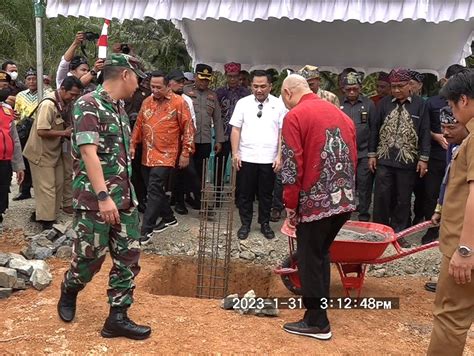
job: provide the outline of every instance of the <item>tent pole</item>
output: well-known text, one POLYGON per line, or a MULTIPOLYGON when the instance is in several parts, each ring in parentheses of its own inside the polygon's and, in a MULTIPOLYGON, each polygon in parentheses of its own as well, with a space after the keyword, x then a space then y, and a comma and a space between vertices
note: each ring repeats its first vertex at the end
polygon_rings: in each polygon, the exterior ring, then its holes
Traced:
POLYGON ((38 102, 43 99, 43 87, 44 89, 43 79, 43 19, 45 16, 46 4, 46 0, 33 0, 34 10, 35 14, 36 28, 36 48, 37 72, 38 94, 38 102))

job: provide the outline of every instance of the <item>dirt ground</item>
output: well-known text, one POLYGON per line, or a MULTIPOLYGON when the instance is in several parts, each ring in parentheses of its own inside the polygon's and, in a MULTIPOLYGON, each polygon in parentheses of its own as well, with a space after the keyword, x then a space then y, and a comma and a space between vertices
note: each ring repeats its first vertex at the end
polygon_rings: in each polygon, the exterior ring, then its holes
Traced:
MULTIPOLYGON (((52 285, 41 292, 32 289, 16 292, 8 299, 0 300, 0 354, 98 354, 103 353, 124 354, 227 353, 323 354, 350 355, 357 354, 424 354, 428 345, 432 322, 431 312, 434 295, 423 290, 424 277, 414 276, 381 278, 367 277, 363 292, 364 296, 391 297, 400 297, 400 309, 372 311, 356 310, 330 310, 329 316, 334 337, 329 341, 321 341, 285 333, 281 328, 285 322, 298 320, 302 315, 303 310, 281 310, 279 317, 242 316, 233 311, 225 311, 220 308, 219 301, 158 294, 192 295, 196 281, 196 276, 192 269, 193 261, 184 257, 170 257, 151 255, 144 255, 142 259, 142 270, 137 279, 136 301, 129 313, 133 320, 150 325, 153 329, 151 338, 144 341, 131 341, 123 338, 103 339, 99 333, 108 312, 105 295, 108 271, 111 265, 110 258, 105 263, 102 270, 79 296, 76 320, 70 324, 62 323, 57 316, 56 306, 61 278, 68 265, 67 261, 52 259, 48 261, 54 277, 52 285), (188 276, 184 271, 188 265, 188 276)), ((278 277, 265 268, 247 264, 239 264, 232 269, 230 293, 246 291, 254 283, 258 295, 265 292, 274 297, 290 296, 278 277)), ((24 240, 17 231, 0 237, 0 250, 7 252, 18 252, 24 240)), ((333 269, 332 296, 343 296, 338 273, 333 269)), ((474 333, 470 332, 466 349, 469 355, 474 352, 474 333)))

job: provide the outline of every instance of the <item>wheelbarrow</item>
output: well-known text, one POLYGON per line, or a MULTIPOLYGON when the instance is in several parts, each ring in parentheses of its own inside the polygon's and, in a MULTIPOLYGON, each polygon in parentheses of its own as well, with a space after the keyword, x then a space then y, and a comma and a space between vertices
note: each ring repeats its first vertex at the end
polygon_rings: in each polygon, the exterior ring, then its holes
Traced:
MULTIPOLYGON (((399 240, 433 226, 430 221, 424 222, 397 233, 390 227, 376 223, 352 221, 348 221, 342 228, 359 233, 374 233, 382 237, 377 241, 351 240, 334 240, 330 248, 330 261, 336 265, 339 272, 346 297, 351 297, 351 291, 355 291, 359 299, 362 289, 367 267, 370 264, 380 264, 392 261, 439 245, 438 241, 412 248, 405 249, 400 246, 399 240), (394 246, 395 252, 387 256, 381 257, 384 253, 389 245, 394 246)), ((289 249, 289 256, 283 261, 282 265, 276 268, 274 272, 280 275, 286 288, 295 294, 301 294, 301 283, 298 273, 296 249, 296 240, 295 229, 289 229, 286 221, 281 230, 288 237, 289 249)))

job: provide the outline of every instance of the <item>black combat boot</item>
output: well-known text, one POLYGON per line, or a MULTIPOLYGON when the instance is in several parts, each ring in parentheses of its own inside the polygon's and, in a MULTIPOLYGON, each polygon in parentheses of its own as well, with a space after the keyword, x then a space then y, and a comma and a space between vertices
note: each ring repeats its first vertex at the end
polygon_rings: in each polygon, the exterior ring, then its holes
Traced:
POLYGON ((111 307, 109 316, 106 320, 101 333, 102 337, 107 338, 124 337, 137 340, 141 340, 145 339, 149 337, 151 333, 151 327, 138 325, 128 318, 127 313, 127 307, 111 307))
POLYGON ((76 310, 76 302, 78 293, 77 291, 71 292, 66 290, 63 283, 61 283, 61 295, 57 307, 58 312, 59 316, 62 320, 66 322, 70 322, 74 319, 76 310))

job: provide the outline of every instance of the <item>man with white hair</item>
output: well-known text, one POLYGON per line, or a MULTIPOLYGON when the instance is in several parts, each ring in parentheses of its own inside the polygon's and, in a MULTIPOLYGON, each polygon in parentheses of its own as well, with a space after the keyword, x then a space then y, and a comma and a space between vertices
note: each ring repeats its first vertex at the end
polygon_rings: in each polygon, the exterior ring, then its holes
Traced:
POLYGON ((330 273, 329 247, 341 228, 355 209, 355 178, 357 159, 356 131, 352 120, 334 105, 322 99, 312 92, 303 76, 292 74, 283 81, 281 94, 286 107, 291 110, 286 114, 282 130, 282 157, 283 161, 282 176, 284 188, 283 197, 290 225, 296 226, 298 270, 301 281, 303 300, 306 311, 302 320, 285 324, 283 328, 290 333, 326 340, 332 337, 331 331, 325 308, 329 295, 330 273))

